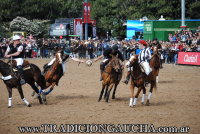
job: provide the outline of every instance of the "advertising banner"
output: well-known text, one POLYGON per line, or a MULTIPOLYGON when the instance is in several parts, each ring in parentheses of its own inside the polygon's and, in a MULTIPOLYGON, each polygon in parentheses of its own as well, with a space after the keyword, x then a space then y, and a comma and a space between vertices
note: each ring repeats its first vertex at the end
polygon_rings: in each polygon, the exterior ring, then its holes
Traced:
POLYGON ((178 64, 183 64, 196 65, 200 65, 200 52, 179 52, 178 55, 178 64))
POLYGON ((127 39, 132 39, 133 36, 135 36, 135 32, 143 32, 144 26, 143 27, 144 24, 145 23, 138 20, 127 20, 127 30, 126 35, 127 33, 127 39))
POLYGON ((82 19, 74 19, 74 33, 75 35, 79 35, 80 37, 80 39, 82 39, 83 31, 82 19))
POLYGON ((84 12, 83 10, 83 16, 84 20, 83 23, 89 23, 90 19, 90 18, 91 4, 88 2, 84 2, 83 4, 83 8, 84 12))

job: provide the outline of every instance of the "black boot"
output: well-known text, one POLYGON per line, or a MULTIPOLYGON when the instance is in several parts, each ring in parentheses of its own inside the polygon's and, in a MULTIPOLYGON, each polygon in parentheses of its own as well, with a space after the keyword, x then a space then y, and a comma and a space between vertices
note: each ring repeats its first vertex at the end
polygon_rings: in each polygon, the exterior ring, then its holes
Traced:
POLYGON ((126 79, 123 81, 122 82, 126 84, 128 84, 129 80, 130 80, 131 72, 129 70, 127 73, 126 79))
POLYGON ((17 65, 19 76, 20 74, 20 84, 22 85, 26 83, 24 79, 23 70, 22 66, 20 64, 18 67, 17 65))

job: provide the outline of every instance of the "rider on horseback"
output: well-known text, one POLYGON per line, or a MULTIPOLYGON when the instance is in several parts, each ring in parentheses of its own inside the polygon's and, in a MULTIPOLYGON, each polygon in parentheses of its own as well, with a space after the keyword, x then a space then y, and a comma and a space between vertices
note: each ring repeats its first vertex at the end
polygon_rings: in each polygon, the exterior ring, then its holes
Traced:
MULTIPOLYGON (((100 67, 101 75, 103 71, 104 71, 105 67, 109 62, 112 58, 112 55, 116 56, 117 54, 118 56, 118 57, 123 63, 124 61, 124 59, 122 53, 118 50, 118 46, 117 45, 113 45, 112 48, 109 48, 105 50, 104 51, 103 55, 100 56, 96 59, 93 61, 95 62, 104 57, 104 60, 100 63, 100 67)), ((102 76, 100 79, 101 82, 102 78, 102 76)))
MULTIPOLYGON (((77 62, 82 63, 85 61, 83 60, 81 60, 72 56, 71 53, 71 49, 69 48, 65 48, 67 49, 62 50, 62 55, 65 55, 63 56, 62 57, 62 63, 63 61, 62 66, 63 73, 62 76, 64 74, 65 70, 65 66, 64 65, 65 61, 69 59, 69 58, 77 62)), ((57 58, 53 58, 51 61, 43 66, 44 70, 43 72, 45 73, 51 66, 54 62, 56 59, 57 58)))
POLYGON ((21 85, 25 84, 25 82, 23 74, 23 70, 22 66, 24 61, 23 58, 24 57, 23 50, 23 46, 20 41, 20 39, 21 39, 19 35, 15 35, 14 37, 13 35, 13 44, 12 44, 8 46, 4 57, 8 58, 12 57, 16 62, 17 63, 17 67, 20 77, 21 81, 20 79, 20 83, 21 85))
MULTIPOLYGON (((151 60, 151 55, 150 48, 148 46, 147 42, 143 40, 140 40, 139 43, 142 44, 143 49, 140 51, 138 58, 139 59, 138 61, 140 65, 144 70, 146 75, 148 76, 151 71, 151 69, 149 64, 150 58, 151 60)), ((128 84, 129 79, 130 79, 131 70, 132 69, 128 68, 127 76, 125 80, 123 82, 126 84, 128 84)), ((127 64, 127 67, 129 63, 130 64, 130 62, 127 62, 126 66, 127 64)))

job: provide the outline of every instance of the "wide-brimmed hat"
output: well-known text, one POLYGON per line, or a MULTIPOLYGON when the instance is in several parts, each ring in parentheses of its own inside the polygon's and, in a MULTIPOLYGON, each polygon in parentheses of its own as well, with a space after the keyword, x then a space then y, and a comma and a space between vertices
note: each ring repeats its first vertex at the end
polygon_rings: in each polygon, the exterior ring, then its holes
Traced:
POLYGON ((13 35, 13 41, 18 40, 20 40, 21 39, 19 35, 15 35, 14 37, 13 35))

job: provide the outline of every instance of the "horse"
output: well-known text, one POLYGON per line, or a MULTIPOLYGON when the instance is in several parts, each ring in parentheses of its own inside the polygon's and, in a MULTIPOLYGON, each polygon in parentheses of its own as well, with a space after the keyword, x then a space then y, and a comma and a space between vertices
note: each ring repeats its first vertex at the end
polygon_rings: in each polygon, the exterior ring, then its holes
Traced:
MULTIPOLYGON (((55 85, 58 85, 60 79, 63 75, 63 67, 62 63, 67 59, 66 56, 67 55, 63 55, 63 51, 58 48, 56 51, 55 57, 55 61, 53 63, 50 67, 51 68, 45 69, 44 68, 43 75, 43 76, 45 80, 44 86, 43 87, 40 91, 41 95, 42 93, 42 98, 45 104, 47 104, 46 95, 47 95, 51 92, 53 91, 55 85), (50 89, 46 92, 42 90, 44 90, 48 88, 49 88, 50 86, 50 89)), ((33 91, 32 96, 34 96, 34 92, 33 91)))
POLYGON ((122 69, 120 61, 117 56, 112 56, 112 58, 109 62, 107 66, 105 68, 102 74, 102 89, 100 93, 100 95, 98 100, 99 102, 102 98, 104 91, 105 87, 106 89, 104 96, 104 100, 105 98, 107 103, 108 102, 111 90, 112 90, 112 89, 114 85, 114 90, 112 95, 112 99, 115 99, 115 95, 117 87, 122 77, 122 69))
POLYGON ((150 99, 154 88, 156 91, 157 86, 156 85, 156 74, 153 69, 152 71, 147 77, 146 74, 142 71, 141 67, 138 62, 138 55, 132 55, 129 61, 131 63, 128 66, 128 67, 132 67, 131 72, 131 80, 130 89, 131 93, 130 97, 130 101, 129 105, 130 107, 134 107, 135 106, 139 95, 141 91, 142 90, 143 90, 142 103, 143 105, 144 103, 146 94, 146 90, 145 85, 147 82, 150 83, 150 88, 148 98, 146 104, 147 105, 151 104, 150 103, 150 99), (139 89, 134 97, 134 88, 136 87, 139 89))
MULTIPOLYGON (((18 73, 17 72, 16 65, 16 61, 12 60, 11 63, 12 64, 9 64, 1 60, 0 61, 0 72, 2 75, 2 79, 7 88, 9 96, 8 101, 8 107, 9 109, 12 105, 12 88, 17 88, 21 98, 25 104, 29 107, 32 105, 26 100, 26 99, 24 96, 21 84, 20 83, 20 77, 18 73)), ((42 79, 41 74, 41 70, 35 64, 31 64, 27 61, 25 60, 23 64, 23 70, 25 82, 28 83, 37 94, 38 99, 40 104, 42 104, 43 103, 39 93, 39 89, 36 87, 35 82, 41 87, 43 88, 44 79, 42 79)))
POLYGON ((161 62, 157 47, 154 47, 153 50, 153 54, 150 60, 150 64, 149 62, 151 68, 152 68, 153 71, 151 72, 156 73, 153 75, 156 75, 156 81, 158 84, 158 78, 159 70, 161 67, 161 62))

